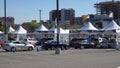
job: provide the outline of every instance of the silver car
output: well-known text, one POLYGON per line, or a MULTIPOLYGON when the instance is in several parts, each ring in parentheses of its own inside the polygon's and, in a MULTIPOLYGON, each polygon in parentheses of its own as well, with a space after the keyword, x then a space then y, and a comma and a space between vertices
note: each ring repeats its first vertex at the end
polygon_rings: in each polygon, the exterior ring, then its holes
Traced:
POLYGON ((2 47, 2 49, 8 51, 14 51, 23 50, 32 51, 34 48, 35 47, 31 44, 27 44, 26 42, 20 41, 11 41, 13 42, 5 43, 2 47))

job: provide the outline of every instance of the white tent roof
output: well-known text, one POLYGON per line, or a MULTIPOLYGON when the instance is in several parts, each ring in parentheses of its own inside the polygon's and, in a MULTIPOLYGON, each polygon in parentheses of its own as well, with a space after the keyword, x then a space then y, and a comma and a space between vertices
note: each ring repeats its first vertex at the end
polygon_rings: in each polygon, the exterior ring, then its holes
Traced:
POLYGON ((19 28, 15 30, 15 32, 13 33, 18 34, 26 34, 28 32, 21 26, 19 26, 19 28))
POLYGON ((11 33, 15 31, 10 25, 9 30, 10 34, 11 33))
POLYGON ((120 28, 113 19, 111 23, 110 21, 110 24, 109 24, 102 29, 103 30, 120 30, 120 28))
POLYGON ((58 29, 54 26, 50 29, 48 30, 53 31, 57 30, 58 29))
POLYGON ((92 22, 89 22, 83 26, 80 30, 98 30, 98 29, 94 27, 91 23, 92 22))
MULTIPOLYGON (((69 33, 69 30, 65 30, 61 28, 60 29, 60 33, 63 34, 69 33)), ((57 33, 57 28, 55 26, 51 28, 50 31, 54 31, 54 33, 57 33)))
POLYGON ((42 25, 37 29, 34 31, 48 31, 48 29, 43 25, 42 25))
POLYGON ((2 30, 1 32, 0 30, 0 34, 3 34, 2 30))

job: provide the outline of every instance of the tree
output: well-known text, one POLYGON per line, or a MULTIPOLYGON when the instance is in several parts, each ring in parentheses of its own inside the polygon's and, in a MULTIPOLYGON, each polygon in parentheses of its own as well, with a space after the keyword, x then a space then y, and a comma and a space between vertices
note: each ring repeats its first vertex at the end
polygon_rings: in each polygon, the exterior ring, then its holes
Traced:
POLYGON ((55 24, 50 24, 46 27, 49 29, 53 27, 54 25, 55 24))
POLYGON ((22 24, 23 27, 28 31, 33 31, 39 27, 41 25, 35 21, 31 21, 33 22, 27 22, 22 24))
POLYGON ((2 26, 0 26, 0 31, 4 31, 4 27, 2 26))
POLYGON ((15 40, 15 34, 11 33, 8 33, 8 40, 15 40))
POLYGON ((30 22, 32 23, 29 23, 30 30, 34 30, 38 28, 38 27, 41 25, 35 22, 30 22))

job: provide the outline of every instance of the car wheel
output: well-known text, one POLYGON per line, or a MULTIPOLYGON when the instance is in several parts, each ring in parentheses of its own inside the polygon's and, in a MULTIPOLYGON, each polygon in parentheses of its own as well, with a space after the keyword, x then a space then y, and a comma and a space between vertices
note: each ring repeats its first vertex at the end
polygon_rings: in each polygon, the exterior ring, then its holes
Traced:
POLYGON ((78 49, 78 47, 73 47, 76 49, 78 49))
POLYGON ((70 46, 66 46, 66 50, 70 49, 70 46))
POLYGON ((11 49, 11 52, 15 52, 16 50, 15 46, 14 48, 13 46, 11 49))
POLYGON ((33 49, 34 48, 30 47, 29 46, 28 51, 32 51, 33 49))

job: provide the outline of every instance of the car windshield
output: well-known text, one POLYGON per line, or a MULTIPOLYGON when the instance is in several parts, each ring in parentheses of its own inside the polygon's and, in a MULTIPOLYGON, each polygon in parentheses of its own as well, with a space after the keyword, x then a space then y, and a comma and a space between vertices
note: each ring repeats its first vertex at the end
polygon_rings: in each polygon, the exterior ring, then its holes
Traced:
POLYGON ((57 43, 57 41, 51 41, 51 43, 57 43))
POLYGON ((44 43, 56 43, 58 41, 53 40, 49 40, 44 43))
POLYGON ((27 40, 31 41, 35 41, 37 40, 33 38, 31 38, 27 40))
POLYGON ((12 41, 14 42, 10 42, 8 43, 19 44, 27 44, 25 42, 17 41, 12 41))
POLYGON ((26 43, 24 42, 20 42, 21 44, 25 44, 26 46, 26 43))
POLYGON ((12 42, 15 44, 20 44, 20 42, 12 42))

